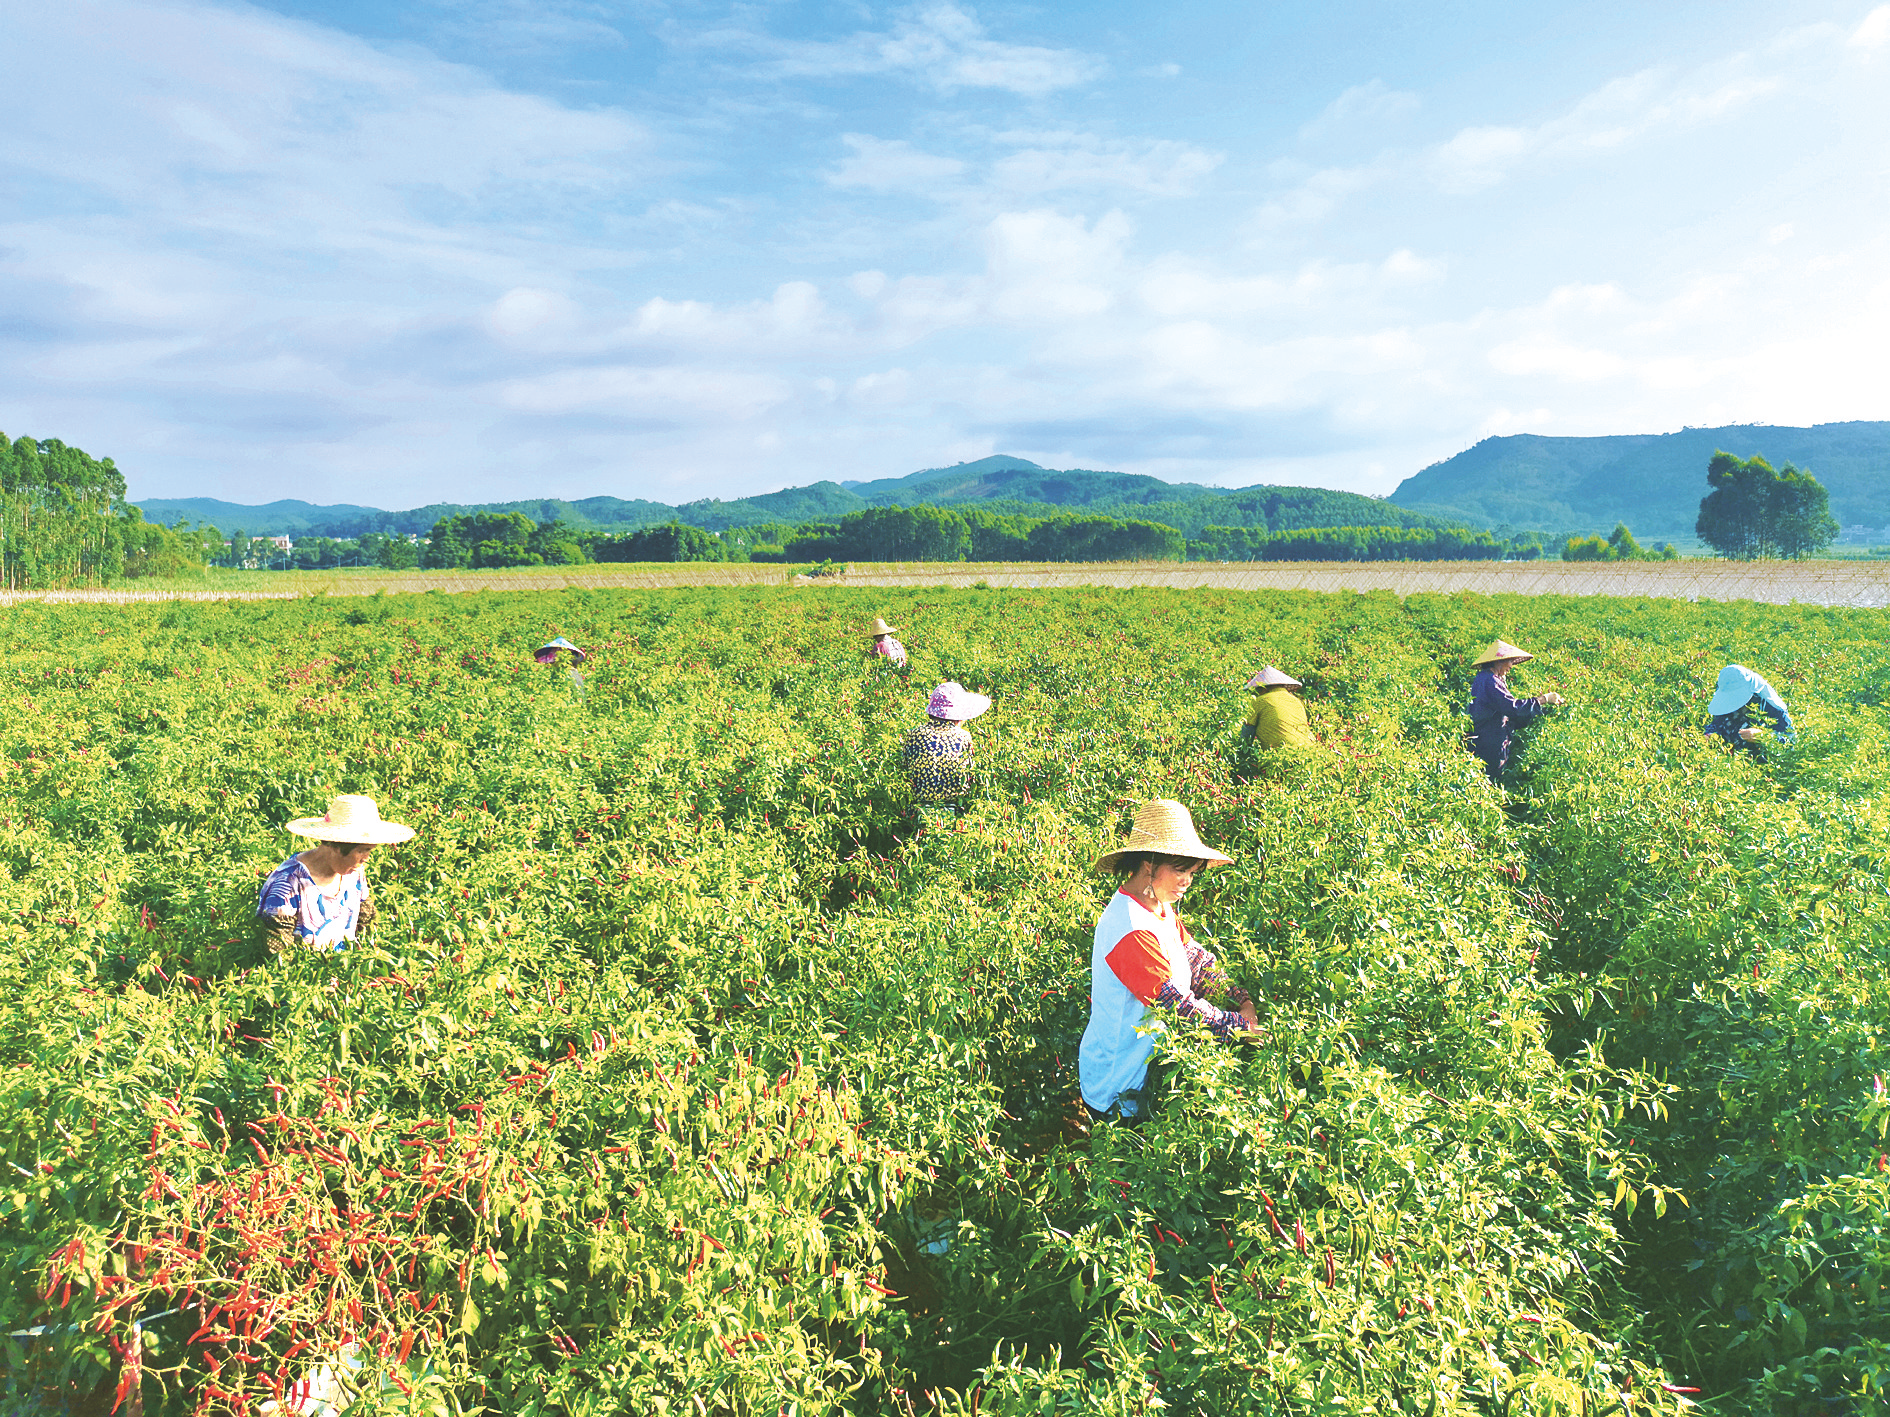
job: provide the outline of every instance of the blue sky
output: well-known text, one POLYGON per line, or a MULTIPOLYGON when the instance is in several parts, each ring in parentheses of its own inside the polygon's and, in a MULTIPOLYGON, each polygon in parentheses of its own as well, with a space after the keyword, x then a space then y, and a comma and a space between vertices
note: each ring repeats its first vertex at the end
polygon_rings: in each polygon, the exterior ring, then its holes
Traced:
POLYGON ((62 439, 120 463, 134 495, 409 505, 536 496, 732 497, 815 480, 890 476, 994 453, 1206 483, 1294 482, 1376 492, 1489 434, 1643 432, 1736 421, 1803 423, 1890 416, 1890 5, 1797 3, 1232 5, 686 4, 601 0, 236 4, 170 0, 19 0, 0 19, 0 429, 62 439))

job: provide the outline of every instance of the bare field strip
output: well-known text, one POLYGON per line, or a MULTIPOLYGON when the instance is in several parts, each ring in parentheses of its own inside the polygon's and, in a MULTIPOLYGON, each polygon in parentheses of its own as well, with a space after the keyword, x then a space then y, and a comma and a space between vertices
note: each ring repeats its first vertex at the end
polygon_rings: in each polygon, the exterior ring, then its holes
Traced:
POLYGON ((394 593, 747 586, 789 583, 814 590, 824 586, 1070 588, 1091 586, 1341 591, 1389 590, 1396 593, 1565 594, 1752 601, 1864 608, 1890 607, 1890 564, 1838 561, 1740 563, 1701 559, 1667 563, 1461 562, 1083 563, 856 563, 845 575, 810 580, 779 566, 698 564, 537 568, 519 571, 354 573, 338 572, 237 573, 226 584, 134 590, 70 590, 0 593, 0 602, 117 603, 178 600, 287 599, 313 595, 354 596, 394 593))

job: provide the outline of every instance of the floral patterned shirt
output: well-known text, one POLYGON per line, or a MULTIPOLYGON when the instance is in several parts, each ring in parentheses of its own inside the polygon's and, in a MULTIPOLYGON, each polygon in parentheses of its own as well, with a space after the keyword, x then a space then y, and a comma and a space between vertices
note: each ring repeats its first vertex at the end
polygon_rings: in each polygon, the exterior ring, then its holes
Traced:
POLYGON ((342 950, 354 939, 362 907, 369 902, 371 894, 363 872, 358 869, 343 874, 329 887, 318 887, 309 871, 297 856, 292 856, 266 878, 260 892, 258 914, 265 917, 293 913, 297 940, 320 949, 342 950))
POLYGON ((908 733, 901 749, 914 800, 923 805, 957 802, 970 794, 972 784, 973 750, 971 735, 962 725, 929 723, 908 733))

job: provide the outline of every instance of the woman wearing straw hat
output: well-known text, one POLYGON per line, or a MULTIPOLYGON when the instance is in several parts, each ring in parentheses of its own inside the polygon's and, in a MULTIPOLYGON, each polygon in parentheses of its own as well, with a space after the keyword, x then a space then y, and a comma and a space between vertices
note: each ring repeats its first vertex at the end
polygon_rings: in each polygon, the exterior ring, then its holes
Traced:
POLYGON ((893 636, 897 628, 890 625, 881 617, 876 617, 871 632, 872 644, 868 654, 887 659, 894 667, 902 669, 907 667, 908 660, 906 648, 893 636))
POLYGON ((1509 758, 1515 728, 1541 715, 1546 709, 1565 703, 1561 695, 1551 692, 1521 700, 1510 694, 1506 676, 1513 667, 1535 656, 1498 638, 1472 663, 1479 671, 1474 678, 1469 712, 1472 718, 1471 748, 1484 764, 1492 782, 1499 782, 1509 758))
POLYGON ((271 950, 277 953, 296 943, 326 950, 345 949, 361 926, 372 923, 375 911, 362 866, 375 847, 407 841, 415 835, 411 827, 381 820, 376 802, 368 796, 342 794, 332 799, 324 816, 292 820, 285 828, 292 834, 316 839, 317 845, 292 856, 264 880, 257 909, 271 950))
POLYGON ((928 724, 908 732, 902 746, 902 757, 915 803, 921 807, 957 808, 971 791, 974 762, 972 738, 963 724, 987 711, 993 703, 989 697, 968 690, 953 680, 937 686, 927 703, 928 724))
POLYGON ((1745 752, 1763 761, 1764 749, 1759 740, 1762 731, 1747 720, 1754 713, 1767 717, 1780 738, 1788 743, 1795 739, 1795 731, 1784 701, 1764 678, 1742 665, 1732 664, 1723 667, 1718 676, 1714 695, 1708 706, 1710 718, 1702 730, 1706 735, 1719 737, 1734 749, 1745 752))
POLYGON ((1252 701, 1241 734, 1243 741, 1263 748, 1308 747, 1312 741, 1305 706, 1292 690, 1302 687, 1302 683, 1269 664, 1247 682, 1246 687, 1252 694, 1252 701))
POLYGON ((1153 1036, 1144 1023, 1150 1008, 1160 1008, 1204 1024, 1223 1040, 1259 1026, 1253 1006, 1245 992, 1231 987, 1212 954, 1193 941, 1174 908, 1200 871, 1231 860, 1199 840, 1188 808, 1174 800, 1150 800, 1139 807, 1132 830, 1121 847, 1100 857, 1095 867, 1117 872, 1121 883, 1098 920, 1093 939, 1090 1017, 1079 1048, 1079 1075, 1083 1102, 1093 1116, 1139 1117, 1144 1111, 1153 1036), (1206 997, 1225 991, 1239 1011, 1216 1008, 1206 997))

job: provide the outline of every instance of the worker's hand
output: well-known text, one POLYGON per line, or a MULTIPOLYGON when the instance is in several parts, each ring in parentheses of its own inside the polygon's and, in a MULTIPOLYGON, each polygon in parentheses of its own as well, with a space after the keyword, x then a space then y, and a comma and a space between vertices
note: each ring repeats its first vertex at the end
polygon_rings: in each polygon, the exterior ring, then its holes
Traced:
POLYGON ((1545 706, 1554 707, 1561 706, 1566 702, 1563 696, 1558 693, 1551 691, 1540 695, 1541 701, 1545 706))
POLYGON ((1738 737, 1747 742, 1756 741, 1760 736, 1760 730, 1755 727, 1747 726, 1738 729, 1738 737))
POLYGON ((1241 1015, 1248 1025, 1253 1028, 1258 1028, 1258 1020, 1254 1005, 1250 998, 1241 1004, 1241 1015))

